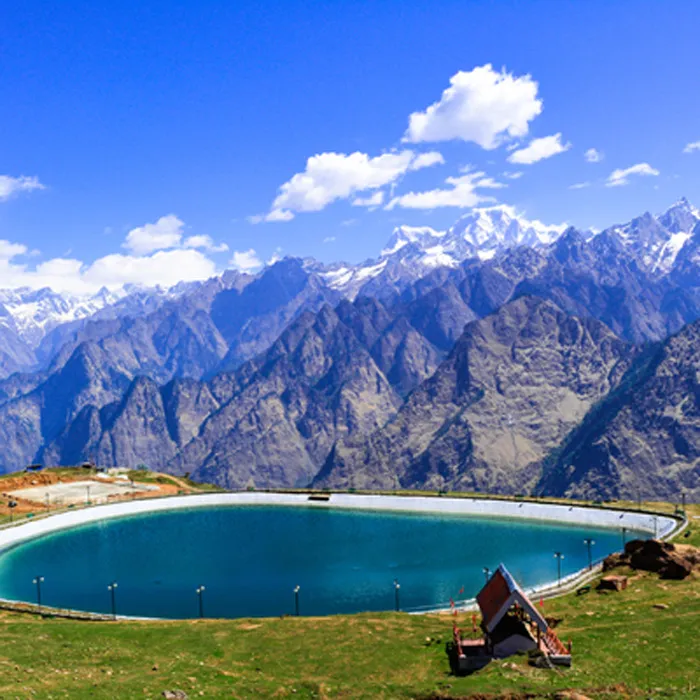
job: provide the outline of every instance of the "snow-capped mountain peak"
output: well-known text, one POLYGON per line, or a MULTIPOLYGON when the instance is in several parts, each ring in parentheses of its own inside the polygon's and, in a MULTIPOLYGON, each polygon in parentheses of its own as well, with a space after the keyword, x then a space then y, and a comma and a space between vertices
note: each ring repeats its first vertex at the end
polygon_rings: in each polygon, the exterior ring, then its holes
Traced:
POLYGON ((115 303, 125 294, 121 291, 113 291, 103 288, 94 295, 88 297, 57 293, 49 288, 33 289, 25 288, 0 289, 0 304, 8 312, 0 320, 2 324, 12 328, 27 344, 33 347, 37 345, 46 333, 58 325, 90 317, 105 307, 115 303))
POLYGON ((528 220, 508 204, 472 209, 461 217, 445 232, 426 226, 419 227, 404 225, 396 227, 379 258, 367 261, 357 266, 337 264, 318 271, 329 286, 353 298, 365 284, 376 278, 389 279, 391 283, 400 278, 410 282, 439 267, 456 267, 467 259, 476 258, 487 260, 504 250, 519 245, 539 247, 551 244, 566 230, 566 224, 550 226, 536 220, 528 220))
POLYGON ((461 217, 448 231, 448 238, 452 239, 461 238, 470 249, 471 254, 482 259, 488 259, 505 249, 521 245, 536 247, 552 244, 566 229, 568 224, 547 225, 537 220, 529 220, 520 214, 512 207, 505 204, 491 207, 476 208, 461 217))
POLYGON ((695 207, 684 197, 682 197, 664 212, 657 217, 658 222, 665 228, 672 233, 685 232, 691 231, 700 219, 700 211, 695 207))
POLYGON ((395 228, 385 248, 381 251, 380 256, 382 258, 392 255, 396 253, 406 246, 412 244, 424 249, 432 246, 436 244, 446 235, 446 231, 438 231, 428 226, 420 227, 402 225, 395 228))
POLYGON ((700 220, 700 212, 684 196, 664 212, 656 216, 647 212, 625 224, 613 226, 605 232, 614 236, 629 250, 634 253, 643 266, 655 275, 666 275, 673 266, 679 253, 691 237, 693 230, 700 220))

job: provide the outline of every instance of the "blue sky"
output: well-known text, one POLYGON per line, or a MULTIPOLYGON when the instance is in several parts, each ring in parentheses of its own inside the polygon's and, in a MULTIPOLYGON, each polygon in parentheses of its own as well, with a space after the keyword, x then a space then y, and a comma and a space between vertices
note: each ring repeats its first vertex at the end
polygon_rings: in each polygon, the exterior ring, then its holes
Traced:
POLYGON ((77 291, 122 281, 171 282, 174 277, 201 277, 232 264, 247 265, 280 253, 354 262, 377 254, 397 223, 447 227, 472 205, 490 197, 546 222, 601 228, 647 210, 660 211, 683 194, 700 204, 700 149, 683 150, 700 140, 700 54, 697 50, 700 4, 693 2, 422 2, 156 2, 28 2, 5 0, 0 15, 2 44, 0 129, 4 137, 0 157, 0 287, 47 284, 77 291), (589 148, 602 155, 597 163, 585 160, 589 148), (628 176, 611 174, 637 166, 628 176))

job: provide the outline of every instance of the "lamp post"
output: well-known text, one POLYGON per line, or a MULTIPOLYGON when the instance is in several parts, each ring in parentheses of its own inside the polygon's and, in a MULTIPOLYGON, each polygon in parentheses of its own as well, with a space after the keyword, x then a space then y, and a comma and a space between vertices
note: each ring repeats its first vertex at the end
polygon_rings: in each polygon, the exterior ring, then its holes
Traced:
POLYGON ((488 567, 484 567, 482 571, 485 577, 486 584, 488 582, 492 572, 491 571, 488 567))
POLYGON ((13 520, 13 514, 14 510, 17 506, 18 505, 16 501, 12 500, 10 500, 8 504, 8 506, 10 510, 10 521, 12 524, 13 520))
POLYGON ((396 578, 393 583, 395 592, 395 611, 398 612, 400 611, 400 584, 396 578))
POLYGON ((117 582, 113 582, 107 587, 110 592, 111 596, 111 601, 112 615, 115 620, 117 616, 116 609, 116 590, 118 586, 117 582))
POLYGON ((592 570, 592 547, 596 542, 591 538, 584 539, 584 544, 586 544, 588 551, 589 570, 592 570))
POLYGON ((36 585, 37 597, 37 605, 40 610, 41 608, 41 585, 44 580, 44 576, 37 576, 33 579, 33 583, 36 585))
POLYGON ((203 610, 203 594, 205 590, 205 586, 202 585, 197 588, 196 591, 198 598, 199 617, 202 618, 204 617, 203 610))
POLYGON ((87 485, 86 488, 86 505, 90 506, 90 485, 87 485))
POLYGON ((558 583, 558 586, 561 586, 561 562, 564 557, 564 555, 560 552, 556 552, 555 551, 554 556, 557 560, 558 583))
POLYGON ((686 508, 686 494, 685 490, 682 490, 681 493, 682 506, 683 514, 685 514, 686 508))
POLYGON ((299 601, 299 596, 300 586, 298 585, 294 587, 295 605, 295 616, 299 616, 300 614, 299 601))
POLYGON ((623 551, 626 545, 626 538, 627 528, 623 526, 621 529, 622 533, 622 537, 623 551))

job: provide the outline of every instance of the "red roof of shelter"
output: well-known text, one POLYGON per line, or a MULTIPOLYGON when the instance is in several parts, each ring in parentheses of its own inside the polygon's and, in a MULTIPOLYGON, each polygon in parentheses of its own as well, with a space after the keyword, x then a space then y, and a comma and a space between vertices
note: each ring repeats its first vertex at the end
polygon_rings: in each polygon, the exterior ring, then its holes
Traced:
POLYGON ((483 625, 489 633, 493 630, 514 603, 518 603, 536 623, 544 633, 548 630, 548 626, 544 618, 539 612, 516 582, 502 563, 476 597, 477 602, 482 613, 483 625))
POLYGON ((501 571, 502 566, 498 568, 475 598, 481 611, 483 620, 486 625, 495 617, 502 607, 510 597, 512 592, 505 577, 501 571))

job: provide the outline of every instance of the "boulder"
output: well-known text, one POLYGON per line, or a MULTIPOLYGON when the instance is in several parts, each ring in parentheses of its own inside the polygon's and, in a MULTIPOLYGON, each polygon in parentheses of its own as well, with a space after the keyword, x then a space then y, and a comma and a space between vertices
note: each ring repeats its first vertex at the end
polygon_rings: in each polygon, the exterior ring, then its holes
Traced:
POLYGON ((609 555, 604 559, 603 564, 603 571, 605 572, 623 565, 626 565, 630 562, 624 553, 614 553, 609 555))
POLYGON ((661 578, 665 579, 680 580, 684 579, 691 574, 693 568, 693 564, 678 554, 672 553, 669 557, 666 563, 659 571, 661 578))
POLYGON ((648 540, 634 540, 627 543, 623 554, 614 554, 607 557, 604 563, 604 571, 625 564, 637 569, 659 573, 661 578, 678 580, 686 578, 692 571, 699 558, 696 550, 686 547, 680 552, 672 543, 652 539, 648 540))
POLYGON ((610 575, 602 578, 597 587, 597 590, 605 590, 620 591, 627 588, 628 580, 627 576, 620 576, 610 575))

